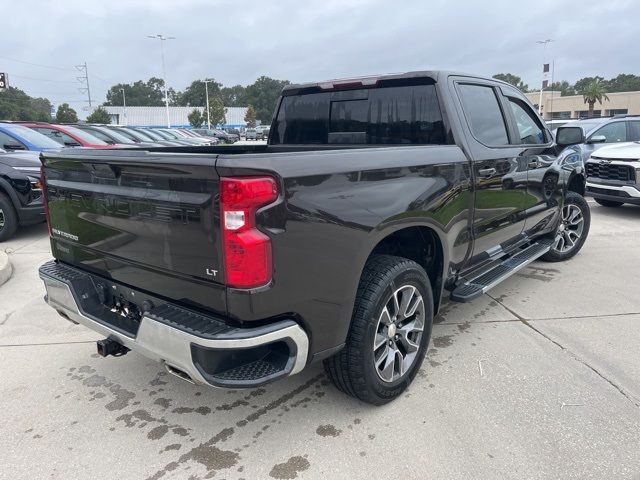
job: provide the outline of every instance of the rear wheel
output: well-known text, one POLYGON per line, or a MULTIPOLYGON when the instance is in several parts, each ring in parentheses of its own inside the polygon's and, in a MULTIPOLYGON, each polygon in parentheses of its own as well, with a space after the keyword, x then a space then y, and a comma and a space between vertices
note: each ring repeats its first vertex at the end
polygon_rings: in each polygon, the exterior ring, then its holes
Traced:
POLYGON ((602 199, 595 198, 595 201, 599 204, 605 207, 616 208, 614 207, 619 207, 623 205, 623 202, 614 201, 602 199))
POLYGON ((379 255, 371 258, 366 264, 358 290, 350 329, 345 348, 333 357, 324 361, 325 371, 340 390, 365 402, 377 405, 382 405, 396 398, 410 385, 421 365, 428 347, 433 317, 433 297, 429 280, 423 268, 415 262, 401 257, 379 255))
POLYGON ((547 261, 554 262, 566 260, 572 257, 578 253, 584 244, 588 235, 590 227, 590 210, 585 198, 574 192, 567 192, 564 204, 562 208, 560 222, 554 236, 555 241, 550 251, 545 254, 541 259, 547 261))
POLYGON ((15 232, 18 226, 18 218, 10 199, 4 194, 0 193, 0 241, 8 240, 15 232))

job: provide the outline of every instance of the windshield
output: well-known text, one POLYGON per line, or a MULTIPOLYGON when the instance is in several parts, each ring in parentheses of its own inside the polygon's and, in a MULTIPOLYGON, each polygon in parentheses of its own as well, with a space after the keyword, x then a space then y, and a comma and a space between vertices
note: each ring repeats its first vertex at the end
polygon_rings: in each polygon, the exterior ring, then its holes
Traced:
POLYGON ((38 148, 53 148, 58 149, 62 146, 57 142, 44 135, 29 128, 19 125, 5 125, 7 130, 14 133, 18 136, 21 137, 38 148))
POLYGON ((179 139, 180 137, 180 136, 168 130, 160 130, 159 132, 163 133, 169 137, 171 139, 179 139))
POLYGON ((151 139, 136 130, 132 129, 122 129, 123 133, 129 135, 139 142, 147 142, 151 139))
POLYGON ((599 121, 580 121, 570 126, 578 126, 582 128, 586 136, 587 135, 588 135, 593 131, 606 123, 599 121))
POLYGON ((144 134, 148 136, 153 140, 166 140, 166 138, 155 131, 148 129, 150 130, 145 130, 144 134))
POLYGON ((96 127, 87 130, 90 132, 95 131, 99 132, 115 141, 119 143, 126 144, 134 144, 135 142, 129 138, 119 132, 101 127, 96 127))
POLYGON ((103 146, 108 144, 88 132, 75 127, 69 126, 65 126, 63 131, 65 131, 81 139, 85 142, 90 144, 103 146))

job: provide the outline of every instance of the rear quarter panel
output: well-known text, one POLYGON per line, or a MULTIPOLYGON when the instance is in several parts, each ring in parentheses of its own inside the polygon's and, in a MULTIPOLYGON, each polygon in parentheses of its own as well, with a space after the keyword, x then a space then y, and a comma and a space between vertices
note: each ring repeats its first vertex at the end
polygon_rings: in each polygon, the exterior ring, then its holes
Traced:
POLYGON ((249 320, 290 314, 297 317, 311 335, 311 353, 318 352, 344 343, 349 326, 357 287, 364 264, 377 243, 394 231, 412 226, 428 226, 436 232, 443 246, 444 266, 461 261, 467 256, 470 195, 470 173, 467 159, 457 145, 445 146, 391 147, 347 150, 245 155, 240 158, 221 155, 216 165, 219 176, 246 175, 262 172, 276 176, 280 184, 280 200, 258 212, 258 223, 273 240, 274 280, 270 286, 251 292, 227 289, 227 305, 229 314, 243 320, 249 320))

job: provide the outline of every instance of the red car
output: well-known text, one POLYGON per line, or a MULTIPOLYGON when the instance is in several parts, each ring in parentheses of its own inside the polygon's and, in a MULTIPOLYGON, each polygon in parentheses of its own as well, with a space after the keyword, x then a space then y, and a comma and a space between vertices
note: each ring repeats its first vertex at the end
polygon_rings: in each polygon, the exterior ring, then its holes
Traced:
POLYGON ((32 129, 54 140, 61 145, 68 147, 82 147, 98 149, 105 149, 121 147, 130 147, 130 145, 116 144, 109 144, 85 131, 70 125, 61 125, 42 123, 30 123, 26 122, 21 124, 32 129))

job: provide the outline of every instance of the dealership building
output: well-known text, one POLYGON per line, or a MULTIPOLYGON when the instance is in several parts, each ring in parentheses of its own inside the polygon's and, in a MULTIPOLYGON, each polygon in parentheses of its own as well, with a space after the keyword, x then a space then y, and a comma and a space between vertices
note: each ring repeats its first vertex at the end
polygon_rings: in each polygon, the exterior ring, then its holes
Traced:
MULTIPOLYGON (((588 104, 585 103, 582 95, 562 96, 559 91, 543 91, 542 100, 542 113, 544 120, 553 120, 586 118, 588 113, 588 104)), ((602 104, 596 102, 594 108, 594 117, 605 117, 623 114, 636 115, 640 115, 640 91, 630 91, 628 92, 607 93, 608 100, 603 98, 602 104)), ((537 107, 540 100, 540 91, 525 94, 531 103, 537 107)))
MULTIPOLYGON (((154 127, 167 127, 167 116, 166 107, 129 106, 125 107, 105 106, 106 111, 110 114, 112 124, 135 126, 154 127)), ((206 122, 206 113, 203 107, 185 107, 169 106, 169 121, 172 127, 191 127, 187 117, 194 109, 198 110, 205 115, 205 124, 206 122)), ((245 115, 248 107, 226 107, 225 123, 217 126, 228 128, 241 128, 246 126, 245 115)))

